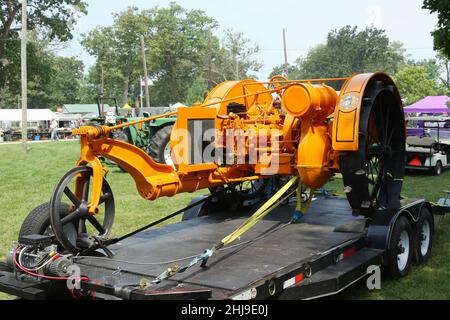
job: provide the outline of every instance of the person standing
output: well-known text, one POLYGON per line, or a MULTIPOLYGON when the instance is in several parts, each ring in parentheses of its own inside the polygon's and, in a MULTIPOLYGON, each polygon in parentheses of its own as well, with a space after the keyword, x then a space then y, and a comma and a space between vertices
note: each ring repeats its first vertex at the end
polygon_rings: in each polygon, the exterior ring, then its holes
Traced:
POLYGON ((58 127, 58 122, 55 118, 51 119, 50 129, 51 135, 51 140, 54 141, 59 141, 59 140, 57 133, 58 127))

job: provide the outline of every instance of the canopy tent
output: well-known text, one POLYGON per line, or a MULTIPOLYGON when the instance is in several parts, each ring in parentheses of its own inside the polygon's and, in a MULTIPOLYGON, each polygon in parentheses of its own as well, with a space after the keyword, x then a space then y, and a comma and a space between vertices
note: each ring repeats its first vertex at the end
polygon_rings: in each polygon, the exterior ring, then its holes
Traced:
MULTIPOLYGON (((56 118, 54 113, 49 109, 27 109, 27 122, 45 121, 49 121, 56 118)), ((9 122, 22 121, 22 109, 0 109, 0 121, 9 122)))
POLYGON ((404 112, 409 114, 410 113, 433 114, 450 114, 450 109, 448 104, 450 101, 450 97, 446 96, 429 96, 411 105, 404 108, 404 112))

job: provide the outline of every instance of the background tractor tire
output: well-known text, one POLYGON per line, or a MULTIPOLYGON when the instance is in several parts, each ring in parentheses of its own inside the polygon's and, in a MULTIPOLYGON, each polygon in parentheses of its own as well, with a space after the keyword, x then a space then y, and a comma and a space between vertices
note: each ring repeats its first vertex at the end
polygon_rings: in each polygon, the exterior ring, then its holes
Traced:
POLYGON ((173 126, 165 126, 158 131, 151 139, 148 148, 148 154, 157 162, 162 164, 173 165, 173 162, 170 155, 170 146, 169 146, 171 134, 173 126))
MULTIPOLYGON (((114 140, 118 140, 126 143, 130 143, 131 140, 130 139, 127 133, 123 130, 115 130, 113 133, 112 137, 114 140)), ((118 165, 119 169, 123 172, 125 172, 127 171, 123 168, 119 166, 118 165)))
MULTIPOLYGON (((45 203, 40 205, 31 211, 22 224, 19 234, 19 236, 31 235, 36 234, 41 235, 48 234, 51 232, 50 215, 50 203, 45 203)), ((69 212, 69 205, 65 204, 61 206, 60 213, 62 217, 66 216, 69 212)))

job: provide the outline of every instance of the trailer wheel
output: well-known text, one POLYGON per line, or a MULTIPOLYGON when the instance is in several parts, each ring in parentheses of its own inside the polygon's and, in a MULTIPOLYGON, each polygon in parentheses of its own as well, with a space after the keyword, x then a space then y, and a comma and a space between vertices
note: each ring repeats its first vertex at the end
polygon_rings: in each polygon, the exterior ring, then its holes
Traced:
POLYGON ((442 174, 443 168, 442 162, 439 159, 439 162, 438 160, 434 169, 434 174, 438 176, 442 174))
POLYGON ((170 138, 173 126, 165 126, 156 133, 151 139, 147 151, 150 156, 157 162, 163 164, 172 165, 174 164, 171 155, 170 142, 170 138))
POLYGON ((417 262, 420 263, 427 261, 431 254, 434 231, 433 217, 431 213, 428 208, 423 208, 420 213, 419 219, 417 223, 416 228, 415 237, 416 235, 415 243, 417 252, 416 259, 417 262))
POLYGON ((413 230, 409 221, 406 217, 400 216, 394 225, 389 245, 389 249, 387 252, 387 271, 390 277, 395 279, 404 277, 409 273, 414 252, 414 243, 413 230))
MULTIPOLYGON (((41 235, 52 235, 54 234, 51 227, 50 220, 50 203, 44 203, 33 209, 26 218, 22 224, 19 234, 20 237, 23 236, 36 234, 41 235)), ((63 203, 60 207, 60 216, 64 217, 68 215, 71 207, 67 204, 63 203)), ((66 227, 66 232, 70 234, 71 229, 76 232, 73 225, 66 227)))

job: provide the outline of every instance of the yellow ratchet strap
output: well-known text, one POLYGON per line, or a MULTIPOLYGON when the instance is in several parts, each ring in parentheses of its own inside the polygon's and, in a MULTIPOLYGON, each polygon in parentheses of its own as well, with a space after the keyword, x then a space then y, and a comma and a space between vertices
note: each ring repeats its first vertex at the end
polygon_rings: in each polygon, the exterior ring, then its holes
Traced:
POLYGON ((315 190, 313 189, 310 190, 308 198, 305 204, 302 203, 302 195, 303 183, 299 183, 296 193, 297 193, 297 202, 296 209, 293 215, 292 220, 293 222, 297 222, 301 220, 301 219, 308 211, 311 205, 313 197, 314 197, 315 190))
POLYGON ((240 237, 246 232, 250 229, 259 221, 272 211, 288 198, 292 195, 292 193, 284 197, 283 196, 296 182, 298 179, 298 177, 294 177, 285 185, 270 199, 261 207, 245 222, 236 230, 221 241, 222 245, 224 246, 228 245, 233 242, 240 237))

